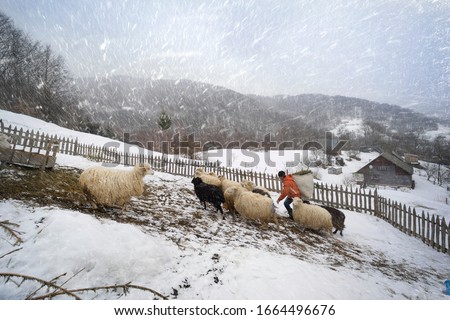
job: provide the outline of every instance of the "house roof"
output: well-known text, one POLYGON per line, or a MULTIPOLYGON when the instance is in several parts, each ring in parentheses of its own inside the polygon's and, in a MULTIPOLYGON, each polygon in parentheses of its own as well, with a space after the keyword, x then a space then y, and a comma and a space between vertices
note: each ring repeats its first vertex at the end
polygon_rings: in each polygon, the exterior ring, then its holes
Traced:
POLYGON ((396 166, 402 169, 409 174, 412 175, 414 171, 413 167, 407 163, 402 160, 402 159, 395 155, 387 152, 385 152, 378 157, 370 162, 365 166, 356 172, 359 172, 364 168, 368 166, 374 161, 380 157, 382 157, 394 164, 396 166))

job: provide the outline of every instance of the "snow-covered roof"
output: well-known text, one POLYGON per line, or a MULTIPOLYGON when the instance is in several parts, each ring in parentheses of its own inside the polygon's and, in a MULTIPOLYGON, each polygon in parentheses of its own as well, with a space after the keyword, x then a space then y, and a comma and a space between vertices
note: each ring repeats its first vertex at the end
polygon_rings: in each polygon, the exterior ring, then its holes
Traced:
POLYGON ((363 169, 369 166, 375 161, 381 157, 382 157, 392 163, 406 172, 411 175, 413 174, 413 167, 398 157, 388 152, 384 152, 384 153, 380 155, 369 163, 359 170, 358 169, 357 173, 362 173, 363 169))

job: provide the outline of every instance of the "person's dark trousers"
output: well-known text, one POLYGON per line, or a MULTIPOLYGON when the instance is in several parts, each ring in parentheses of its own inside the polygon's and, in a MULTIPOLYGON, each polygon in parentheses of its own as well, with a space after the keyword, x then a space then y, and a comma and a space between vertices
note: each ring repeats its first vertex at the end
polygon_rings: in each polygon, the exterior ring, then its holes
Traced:
POLYGON ((293 201, 293 199, 288 197, 287 196, 284 202, 284 205, 287 210, 289 215, 292 220, 293 218, 292 210, 291 206, 290 206, 293 201))

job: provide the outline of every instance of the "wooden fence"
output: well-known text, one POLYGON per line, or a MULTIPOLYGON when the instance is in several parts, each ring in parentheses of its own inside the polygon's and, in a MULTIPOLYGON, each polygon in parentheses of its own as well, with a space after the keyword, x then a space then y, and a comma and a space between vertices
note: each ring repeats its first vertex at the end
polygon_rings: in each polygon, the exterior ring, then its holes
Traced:
POLYGON ((0 147, 0 160, 9 163, 35 168, 39 168, 42 170, 54 167, 56 155, 58 152, 59 142, 51 136, 45 135, 41 135, 37 136, 28 132, 23 132, 23 130, 15 130, 17 131, 8 132, 8 137, 9 146, 7 144, 0 147))
MULTIPOLYGON (((359 212, 367 213, 378 217, 386 221, 399 230, 411 236, 422 239, 423 242, 440 252, 450 254, 450 224, 442 217, 423 212, 417 213, 415 208, 408 207, 398 202, 380 196, 377 191, 354 188, 316 183, 314 188, 313 201, 338 208, 359 212)), ((207 171, 214 171, 219 175, 223 175, 228 179, 240 182, 245 179, 253 181, 256 185, 264 187, 271 191, 280 192, 282 187, 281 183, 276 175, 225 167, 216 162, 206 162, 195 160, 157 156, 150 153, 142 154, 123 153, 115 149, 109 149, 92 145, 81 144, 76 140, 56 137, 37 132, 29 131, 5 126, 0 121, 0 131, 7 134, 21 136, 25 139, 33 139, 37 145, 42 141, 55 140, 59 141, 59 152, 70 155, 79 155, 98 162, 114 163, 128 165, 134 165, 138 163, 148 163, 156 170, 187 177, 193 176, 196 168, 203 168, 207 171)))
POLYGON ((445 217, 441 217, 437 215, 431 215, 427 212, 423 211, 419 213, 415 209, 379 195, 377 190, 366 190, 359 188, 354 189, 346 187, 329 185, 321 183, 315 183, 314 194, 312 200, 326 205, 358 212, 362 212, 370 214, 385 220, 393 226, 406 234, 419 238, 425 243, 440 252, 446 253, 450 255, 450 223, 446 222, 445 217))

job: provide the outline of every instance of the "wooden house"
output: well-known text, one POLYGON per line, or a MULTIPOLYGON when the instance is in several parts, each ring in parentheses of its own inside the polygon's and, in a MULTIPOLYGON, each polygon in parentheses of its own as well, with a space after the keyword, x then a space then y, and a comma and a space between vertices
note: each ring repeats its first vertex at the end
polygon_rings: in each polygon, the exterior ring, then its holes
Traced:
POLYGON ((412 165, 419 165, 419 157, 417 155, 411 154, 406 153, 405 155, 404 153, 405 162, 406 162, 412 165))
POLYGON ((400 187, 405 187, 414 188, 414 182, 412 178, 413 171, 413 167, 409 164, 405 162, 400 158, 390 153, 385 152, 370 162, 365 166, 356 172, 356 176, 364 177, 360 179, 362 184, 369 185, 400 187))

